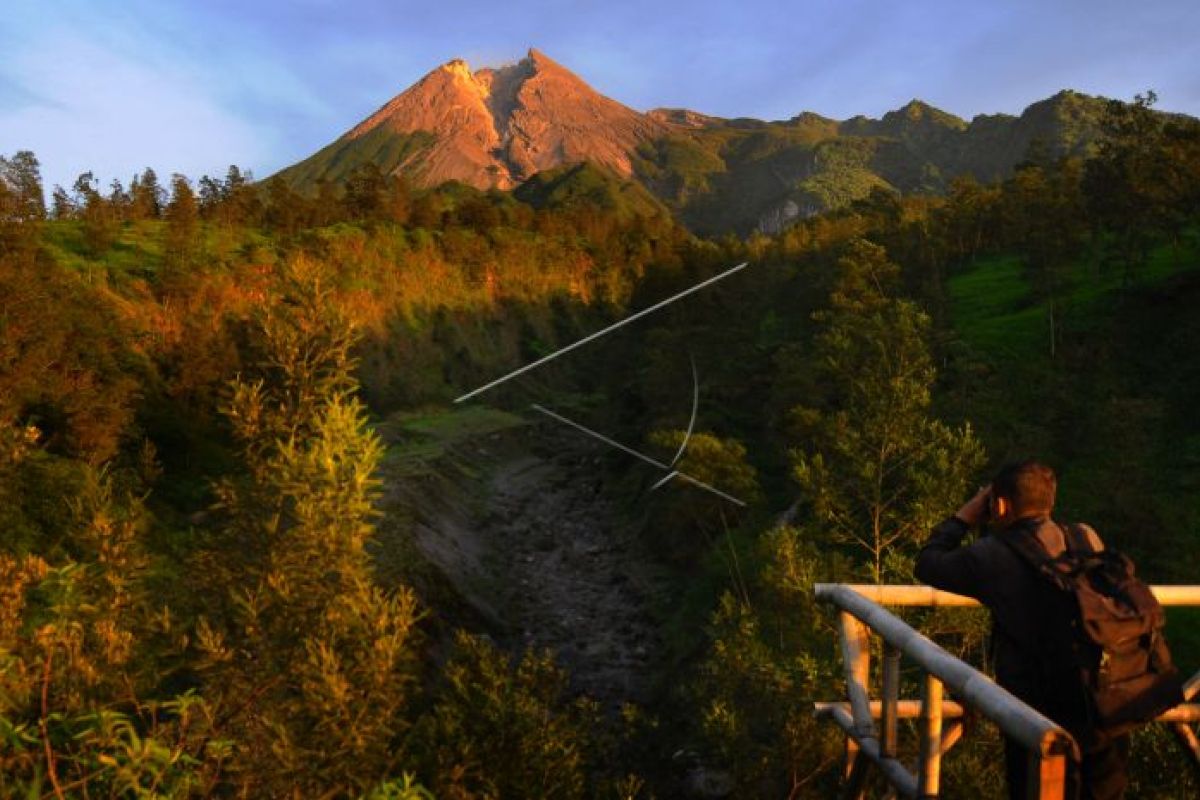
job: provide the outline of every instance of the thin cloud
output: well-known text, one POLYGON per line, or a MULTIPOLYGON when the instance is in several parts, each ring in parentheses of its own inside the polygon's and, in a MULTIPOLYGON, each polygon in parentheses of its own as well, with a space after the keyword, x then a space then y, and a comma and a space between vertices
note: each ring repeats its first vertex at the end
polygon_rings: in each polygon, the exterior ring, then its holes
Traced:
POLYGON ((51 181, 70 181, 80 168, 122 177, 148 163, 161 171, 212 172, 234 162, 264 176, 315 151, 441 62, 462 55, 476 68, 519 59, 531 44, 578 72, 599 91, 637 109, 686 106, 708 114, 780 119, 808 110, 840 119, 861 113, 877 117, 916 96, 967 119, 978 113, 1014 112, 1065 87, 1122 98, 1154 87, 1164 109, 1200 113, 1195 32, 1200 26, 1200 4, 1190 0, 1065 0, 1057 5, 1027 0, 991 4, 972 0, 802 0, 794 3, 712 0, 651 4, 640 0, 613 0, 607 3, 470 0, 454 3, 311 0, 211 0, 171 3, 149 0, 98 3, 92 0, 12 0, 0 38, 0 151, 31 147, 43 158, 51 181))
POLYGON ((31 148, 39 157, 47 184, 69 185, 80 172, 94 169, 105 181, 114 177, 124 180, 147 165, 166 173, 178 171, 195 176, 202 172, 222 172, 229 163, 255 163, 265 156, 262 134, 207 96, 205 88, 186 76, 143 63, 74 35, 52 34, 9 54, 10 82, 38 88, 26 103, 0 111, 0 148, 5 153, 31 148))

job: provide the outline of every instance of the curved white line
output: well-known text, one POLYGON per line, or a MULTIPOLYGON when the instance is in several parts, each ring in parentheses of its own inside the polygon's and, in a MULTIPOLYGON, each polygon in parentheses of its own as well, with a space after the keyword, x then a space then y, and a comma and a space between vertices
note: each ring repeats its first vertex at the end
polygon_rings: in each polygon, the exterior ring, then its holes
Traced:
POLYGON ((649 491, 654 491, 658 489, 680 474, 678 471, 672 470, 665 477, 661 479, 652 486, 649 491))
POLYGON ((693 383, 693 403, 691 415, 685 435, 678 451, 670 463, 671 467, 675 465, 683 455, 693 432, 698 410, 698 376, 694 358, 690 353, 689 360, 691 364, 693 383))

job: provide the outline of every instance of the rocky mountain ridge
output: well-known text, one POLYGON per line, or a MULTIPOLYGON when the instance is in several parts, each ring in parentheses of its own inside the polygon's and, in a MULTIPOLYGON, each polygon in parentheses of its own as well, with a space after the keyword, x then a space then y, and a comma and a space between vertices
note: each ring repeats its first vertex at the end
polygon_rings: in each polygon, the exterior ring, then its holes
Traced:
POLYGON ((310 190, 320 181, 342 182, 358 166, 373 162, 383 173, 402 175, 419 188, 454 180, 481 189, 511 190, 539 173, 582 162, 597 165, 619 179, 639 181, 698 233, 776 231, 796 219, 845 204, 880 189, 904 192, 941 192, 955 176, 970 175, 984 182, 1004 178, 1039 143, 1039 152, 1049 157, 1085 152, 1098 133, 1105 100, 1065 91, 1030 106, 1020 115, 979 115, 969 122, 915 99, 878 120, 859 115, 840 122, 808 111, 784 121, 718 118, 687 109, 653 109, 643 114, 597 92, 574 73, 533 48, 524 59, 507 66, 474 70, 460 58, 439 66, 318 153, 279 173, 294 188, 310 190))

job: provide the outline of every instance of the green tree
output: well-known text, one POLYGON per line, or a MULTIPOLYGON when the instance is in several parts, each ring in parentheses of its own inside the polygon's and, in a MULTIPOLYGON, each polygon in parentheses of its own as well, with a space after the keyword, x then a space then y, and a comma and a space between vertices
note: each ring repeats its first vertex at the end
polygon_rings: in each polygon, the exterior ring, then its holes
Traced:
POLYGON ((953 430, 933 417, 931 406, 935 372, 927 343, 930 320, 913 302, 896 296, 899 272, 880 247, 856 239, 838 262, 828 310, 816 314, 821 330, 815 342, 809 403, 791 411, 800 444, 792 451, 794 475, 800 486, 803 511, 800 526, 813 540, 847 544, 864 558, 867 572, 876 583, 892 576, 907 580, 909 562, 917 543, 961 496, 967 480, 981 464, 982 450, 969 427, 953 430))
POLYGON ((224 197, 224 185, 222 181, 209 175, 204 175, 197 181, 198 207, 201 216, 205 219, 213 219, 224 197))
POLYGON ((316 194, 312 206, 312 224, 317 227, 322 227, 344 218, 340 188, 330 180, 318 179, 316 194))
POLYGON ((0 256, 8 251, 29 250, 35 248, 45 216, 44 197, 40 174, 40 165, 33 153, 29 151, 19 151, 10 158, 0 157, 0 256))
POLYGON ((245 225, 253 225, 258 223, 262 208, 258 190, 254 186, 252 173, 243 171, 235 165, 230 165, 225 179, 221 187, 217 216, 226 226, 245 225))
POLYGON ((1008 240, 1015 243, 1040 299, 1045 303, 1049 325, 1049 351, 1052 359, 1057 351, 1059 315, 1059 303, 1070 264, 1082 252, 1087 231, 1081 188, 1082 169, 1079 161, 1068 159, 1053 167, 1027 166, 1021 169, 1005 184, 1003 194, 1004 216, 1009 226, 1008 240))
MULTIPOLYGON (((688 440, 688 446, 676 465, 680 472, 734 498, 745 505, 741 506, 689 483, 686 478, 676 477, 656 505, 649 527, 661 532, 653 541, 654 548, 665 557, 680 563, 692 563, 700 551, 717 536, 728 533, 744 517, 743 508, 757 505, 762 498, 755 469, 748 463, 745 445, 735 439, 718 437, 708 432, 695 432, 688 440)), ((651 433, 650 442, 667 454, 677 452, 687 432, 680 430, 659 430, 651 433)), ((731 562, 729 571, 737 576, 737 565, 731 562)))
POLYGON ((110 183, 109 195, 106 199, 111 213, 118 224, 122 221, 129 218, 132 200, 131 195, 124 187, 120 180, 114 178, 110 183))
POLYGON ((1152 109, 1157 100, 1156 93, 1136 94, 1133 104, 1110 100, 1102 121, 1102 133, 1095 156, 1088 161, 1084 179, 1084 186, 1091 215, 1100 228, 1099 235, 1108 237, 1123 268, 1126 282, 1130 282, 1147 259, 1153 239, 1168 229, 1173 218, 1170 190, 1177 183, 1172 180, 1166 140, 1167 118, 1152 109))
POLYGON ((71 507, 74 529, 69 549, 74 555, 53 565, 37 556, 16 557, 0 550, 0 725, 0 794, 7 797, 42 796, 73 797, 185 796, 202 786, 213 762, 206 759, 212 731, 210 709, 193 693, 165 700, 151 700, 163 676, 163 649, 150 646, 160 639, 170 639, 170 613, 156 609, 146 583, 147 565, 143 539, 148 519, 140 500, 120 490, 107 471, 90 469, 71 507))
POLYGON ((19 151, 10 158, 0 157, 0 180, 12 195, 13 208, 10 213, 24 220, 39 220, 45 218, 45 208, 39 161, 31 151, 19 151))
POLYGON ((229 783, 239 791, 268 796, 297 792, 304 796, 364 792, 397 772, 395 745, 407 726, 405 711, 415 678, 416 601, 406 587, 387 594, 374 585, 364 546, 370 537, 378 484, 375 474, 382 451, 377 437, 366 429, 363 406, 353 397, 353 328, 321 281, 322 266, 301 258, 286 263, 279 277, 281 302, 262 313, 258 332, 261 353, 257 374, 235 379, 225 413, 240 447, 246 473, 218 484, 220 523, 196 565, 202 591, 214 598, 197 633, 206 657, 205 674, 217 704, 230 715, 229 734, 240 743, 229 768, 229 783))
POLYGON ((456 637, 454 654, 443 669, 443 680, 430 713, 423 718, 415 734, 426 745, 432 787, 439 797, 447 799, 530 797, 564 800, 588 797, 588 763, 594 758, 592 733, 601 724, 596 704, 585 699, 568 700, 567 676, 548 653, 525 653, 514 666, 509 657, 486 641, 460 632, 456 637))
POLYGON ((75 203, 81 223, 85 247, 92 258, 99 258, 111 248, 117 236, 120 221, 115 214, 112 206, 98 191, 98 182, 91 171, 78 175, 74 185, 75 203))
POLYGON ((201 243, 201 233, 198 209, 195 195, 187 178, 176 173, 172 178, 171 199, 165 210, 164 255, 166 266, 173 273, 193 266, 199 254, 201 243))
POLYGON ((58 455, 98 465, 113 458, 132 418, 137 383, 132 375, 144 365, 129 348, 128 329, 122 324, 109 298, 82 280, 76 272, 28 253, 0 256, 0 298, 4 298, 5 310, 0 316, 0 429, 35 430, 39 447, 58 455))
POLYGON ((165 202, 165 192, 158 181, 157 175, 153 169, 147 167, 139 176, 135 176, 131 183, 130 194, 130 217, 135 220, 148 219, 157 219, 162 215, 165 202))
POLYGON ((74 203, 64 189, 60 185, 55 185, 52 194, 52 200, 51 215, 54 220, 65 220, 73 218, 76 213, 76 208, 74 203))
POLYGON ((347 216, 352 219, 367 221, 377 221, 383 218, 388 187, 386 178, 372 161, 355 168, 345 181, 345 191, 342 200, 347 216))
MULTIPOLYGON (((827 632, 820 629, 820 614, 813 608, 811 579, 793 595, 770 583, 753 605, 728 593, 723 596, 709 626, 712 641, 693 688, 700 712, 700 725, 708 762, 727 770, 740 796, 806 798, 826 798, 837 792, 833 767, 843 750, 842 738, 831 725, 819 723, 811 713, 812 704, 837 684, 837 666, 814 655, 820 652, 827 632)), ((763 544, 771 544, 775 534, 764 536, 763 544)))
POLYGON ((306 225, 309 210, 304 197, 292 189, 284 179, 276 175, 267 181, 265 188, 266 196, 263 220, 266 226, 284 236, 293 235, 306 225))

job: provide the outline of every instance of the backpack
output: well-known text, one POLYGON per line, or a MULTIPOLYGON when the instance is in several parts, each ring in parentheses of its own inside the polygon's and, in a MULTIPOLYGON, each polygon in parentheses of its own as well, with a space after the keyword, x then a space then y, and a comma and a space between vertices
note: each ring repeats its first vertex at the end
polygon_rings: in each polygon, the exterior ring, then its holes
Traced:
POLYGON ((1166 614, 1148 586, 1136 576, 1132 560, 1120 553, 1107 548, 1097 551, 1082 526, 1072 525, 1062 527, 1067 548, 1058 556, 1052 558, 1031 532, 1001 537, 1017 554, 1058 590, 1072 596, 1070 619, 1062 621, 1070 631, 1070 648, 1085 691, 1092 730, 1106 737, 1119 735, 1153 719, 1184 701, 1182 690, 1183 681, 1173 662, 1163 635, 1166 614))

